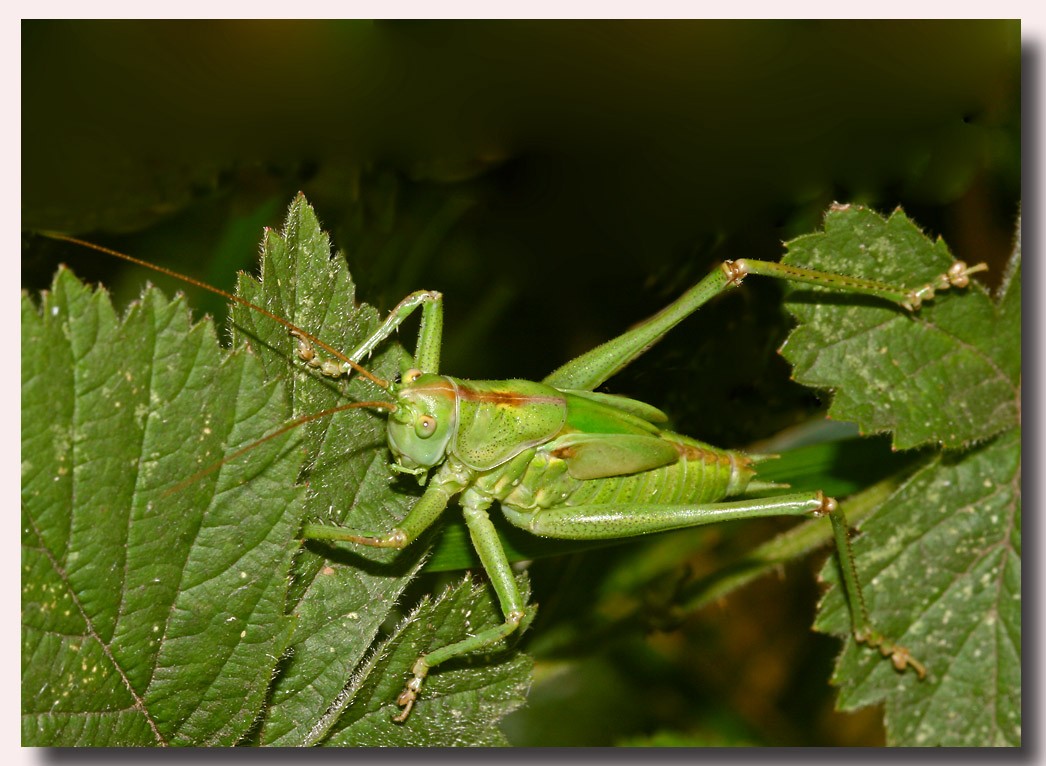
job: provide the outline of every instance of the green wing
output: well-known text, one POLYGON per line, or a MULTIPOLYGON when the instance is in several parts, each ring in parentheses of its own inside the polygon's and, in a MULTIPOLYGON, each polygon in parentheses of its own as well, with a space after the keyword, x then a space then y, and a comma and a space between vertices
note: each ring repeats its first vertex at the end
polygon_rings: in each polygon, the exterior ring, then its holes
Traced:
POLYGON ((671 442, 652 435, 571 433, 557 438, 549 446, 552 455, 564 460, 569 474, 576 479, 582 480, 597 479, 634 474, 674 463, 679 459, 680 453, 671 442))
POLYGON ((568 395, 568 399, 573 398, 600 405, 607 408, 636 417, 650 424, 657 424, 666 423, 668 419, 667 415, 657 408, 644 402, 619 395, 582 390, 564 389, 558 389, 563 393, 568 395))

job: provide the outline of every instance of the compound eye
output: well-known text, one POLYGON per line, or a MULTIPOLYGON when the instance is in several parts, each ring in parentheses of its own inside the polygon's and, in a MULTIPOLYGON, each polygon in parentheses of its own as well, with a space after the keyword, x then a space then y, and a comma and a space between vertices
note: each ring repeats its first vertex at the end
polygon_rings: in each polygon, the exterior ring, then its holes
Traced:
POLYGON ((415 426, 416 434, 421 438, 427 438, 432 436, 436 429, 437 423, 436 418, 427 414, 419 417, 416 421, 415 426))
POLYGON ((420 370, 412 368, 405 372, 403 376, 402 381, 407 384, 413 383, 415 381, 423 374, 420 370))

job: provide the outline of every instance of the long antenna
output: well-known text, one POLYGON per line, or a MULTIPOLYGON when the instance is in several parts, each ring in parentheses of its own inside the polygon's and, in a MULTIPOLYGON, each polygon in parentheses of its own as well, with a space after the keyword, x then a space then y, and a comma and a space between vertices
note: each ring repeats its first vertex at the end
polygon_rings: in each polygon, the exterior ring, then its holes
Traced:
POLYGON ((345 355, 324 342, 299 328, 287 320, 245 299, 191 277, 159 265, 123 253, 110 248, 60 233, 50 232, 37 232, 42 236, 71 243, 109 255, 182 281, 201 289, 206 290, 253 310, 286 327, 348 365, 365 378, 386 391, 389 387, 389 382, 375 375, 345 355))
POLYGON ((348 403, 300 417, 229 455, 219 460, 175 485, 164 492, 164 497, 177 493, 226 464, 235 460, 264 443, 304 424, 317 420, 348 409, 368 407, 380 410, 393 411, 397 408, 395 404, 389 402, 375 401, 364 401, 348 403))

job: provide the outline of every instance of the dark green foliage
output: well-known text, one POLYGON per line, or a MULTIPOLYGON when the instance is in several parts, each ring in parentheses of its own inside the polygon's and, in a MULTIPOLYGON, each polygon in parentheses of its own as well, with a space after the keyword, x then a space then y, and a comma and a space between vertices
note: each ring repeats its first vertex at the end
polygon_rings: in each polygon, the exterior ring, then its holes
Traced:
MULTIPOLYGON (((399 553, 299 543, 303 521, 352 521, 354 526, 385 529, 409 509, 418 488, 389 471, 382 415, 369 410, 344 411, 260 444, 243 456, 220 462, 290 420, 346 401, 381 398, 381 390, 355 376, 348 384, 318 377, 296 362, 286 329, 241 306, 232 311, 234 351, 221 351, 208 320, 193 326, 180 300, 169 302, 150 288, 121 320, 103 293, 89 291, 63 269, 39 304, 22 299, 23 744, 31 745, 273 744, 394 745, 505 744, 497 721, 520 704, 530 681, 530 659, 510 648, 438 668, 405 725, 391 723, 395 699, 417 654, 501 620, 489 588, 457 577, 433 600, 409 595, 434 534, 399 553)), ((847 708, 885 700, 888 741, 895 744, 1020 744, 1020 271, 1018 251, 997 301, 977 286, 943 294, 914 315, 874 300, 794 290, 788 306, 801 323, 784 348, 800 382, 833 392, 832 415, 889 434, 897 448, 922 447, 916 454, 878 458, 856 483, 837 472, 848 450, 836 447, 819 467, 807 472, 799 458, 766 464, 767 478, 842 494, 876 483, 844 506, 862 529, 853 544, 874 626, 905 644, 930 670, 923 683, 848 639, 835 677, 847 708)), ((343 258, 330 258, 329 244, 304 198, 295 200, 283 232, 266 235, 260 281, 242 277, 238 292, 338 348, 348 349, 374 329, 378 312, 357 301, 343 258)), ((951 257, 897 212, 887 220, 859 207, 831 211, 824 231, 791 242, 789 262, 916 285, 948 267, 951 257)), ((658 538, 599 559, 600 582, 585 598, 616 616, 592 622, 589 605, 550 637, 591 651, 635 631, 640 611, 621 607, 660 578, 676 581, 701 543, 687 532, 658 538)), ((827 524, 811 523, 763 546, 735 565, 669 590, 664 611, 677 617, 827 540, 827 524)), ((831 589, 817 623, 820 630, 847 636, 850 621, 838 589, 831 589)), ((741 728, 728 735, 666 731, 646 743, 757 742, 741 728)), ((441 570, 468 563, 468 543, 451 522, 438 549, 441 570)), ((585 547, 570 543, 547 546, 514 533, 514 560, 585 547)), ((403 349, 391 344, 367 364, 386 378, 397 373, 403 349)), ((639 653, 636 680, 663 675, 684 689, 679 674, 639 653)))
MULTIPOLYGON (((1021 741, 1021 479, 1020 252, 1019 243, 998 299, 993 300, 978 283, 960 291, 941 292, 913 316, 894 308, 841 299, 816 304, 796 290, 788 307, 801 323, 783 349, 801 383, 834 388, 830 415, 857 422, 865 432, 888 430, 898 448, 933 445, 919 469, 879 503, 853 543, 869 612, 879 630, 907 646, 927 667, 930 676, 923 682, 900 676, 873 653, 849 640, 836 672, 841 708, 850 709, 885 700, 888 743, 913 746, 1019 745, 1021 741)), ((931 242, 898 210, 886 220, 869 210, 851 207, 830 210, 824 231, 791 242, 786 262, 918 286, 953 262, 943 241, 931 242)), ((831 589, 816 627, 842 636, 849 632, 849 617, 838 588, 831 589)), ((834 581, 834 561, 826 573, 834 581)))
MULTIPOLYGON (((400 554, 376 552, 367 559, 317 546, 301 548, 297 535, 303 519, 350 517, 380 526, 406 511, 414 496, 390 487, 381 417, 364 411, 350 411, 268 441, 190 483, 186 479, 268 434, 300 411, 313 412, 342 397, 337 385, 287 365, 289 345, 285 330, 248 312, 233 319, 256 353, 220 351, 209 320, 192 327, 182 301, 169 303, 151 288, 121 321, 103 293, 90 292, 63 269, 39 307, 23 300, 23 743, 29 745, 290 744, 324 743, 323 727, 337 724, 337 741, 358 744, 491 744, 501 740, 493 722, 520 701, 527 675, 525 660, 457 672, 452 703, 438 702, 439 679, 405 728, 392 723, 393 702, 426 638, 409 627, 420 621, 446 622, 455 611, 472 611, 472 626, 496 619, 487 592, 468 586, 417 613, 383 644, 384 623, 402 619, 396 602, 423 559, 424 544, 400 554), (337 698, 372 689, 350 716, 370 723, 349 725, 323 717, 337 698), (473 712, 428 726, 445 703, 473 712)), ((241 283, 244 294, 339 344, 370 333, 377 316, 373 308, 356 306, 343 259, 330 260, 329 246, 310 208, 299 198, 292 207, 284 234, 267 235, 262 271, 266 284, 241 283)), ((397 350, 373 361, 379 374, 392 374, 397 350)), ((346 395, 364 385, 354 380, 346 395)))

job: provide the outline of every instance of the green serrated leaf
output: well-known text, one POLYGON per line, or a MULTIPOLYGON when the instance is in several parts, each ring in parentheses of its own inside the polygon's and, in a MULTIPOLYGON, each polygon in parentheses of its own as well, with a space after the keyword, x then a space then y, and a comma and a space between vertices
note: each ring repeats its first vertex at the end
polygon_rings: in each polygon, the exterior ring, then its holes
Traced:
MULTIPOLYGON (((857 418, 864 428, 893 428, 898 446, 935 442, 964 448, 927 454, 924 465, 876 505, 853 544, 857 571, 863 580, 867 610, 877 631, 907 648, 926 668, 928 677, 920 682, 913 673, 900 674, 850 636, 850 615, 839 587, 826 594, 815 628, 848 637, 833 680, 841 686, 839 706, 845 710, 885 701, 888 743, 908 746, 1019 745, 1021 741, 1020 535, 1021 483, 1020 400, 1020 250, 1008 270, 1004 291, 996 304, 979 287, 940 296, 913 317, 891 316, 892 309, 849 305, 802 306, 796 313, 803 323, 788 341, 798 374, 808 383, 813 369, 820 384, 836 390, 835 416, 857 418), (876 363, 876 346, 889 363, 876 363), (880 413, 868 412, 881 395, 880 413), (825 345, 820 352, 808 347, 811 342, 825 345)), ((950 258, 942 242, 932 246, 899 211, 885 221, 869 211, 851 208, 831 212, 825 235, 811 235, 796 249, 822 268, 830 259, 840 271, 917 285, 950 258), (879 253, 881 270, 859 269, 851 257, 855 251, 879 253)), ((838 583, 835 560, 823 571, 826 581, 838 583)))
MULTIPOLYGON (((885 700, 889 743, 913 746, 1018 746, 1021 742, 1020 429, 1015 429, 962 456, 943 454, 913 476, 864 525, 854 543, 857 566, 865 582, 865 598, 878 630, 909 648, 927 668, 928 678, 919 682, 912 673, 900 675, 874 653, 848 639, 834 677, 841 686, 839 707, 849 710, 885 700)), ((846 634, 850 628, 847 608, 835 587, 826 597, 816 628, 825 632, 846 634)), ((834 563, 824 571, 826 580, 835 581, 834 563)))
MULTIPOLYGON (((892 432, 896 448, 905 449, 928 444, 955 447, 968 446, 1014 426, 1019 418, 1019 365, 1014 370, 1012 348, 1019 336, 978 282, 967 288, 942 292, 915 313, 874 298, 843 296, 805 287, 792 292, 787 306, 799 322, 781 352, 795 366, 794 378, 805 385, 832 390, 831 417, 858 423, 863 433, 892 432)), ((863 207, 835 207, 826 215, 824 231, 790 241, 784 263, 883 281, 915 288, 930 281, 947 270, 954 260, 943 241, 932 242, 899 210, 886 219, 863 207)))
MULTIPOLYGON (((260 743, 284 746, 318 742, 316 731, 332 726, 331 714, 355 683, 368 652, 373 659, 381 626, 397 614, 397 602, 423 563, 428 537, 401 551, 309 544, 296 559, 289 607, 299 618, 289 657, 274 682, 271 703, 260 720, 260 743)), ((343 257, 331 255, 329 240, 302 196, 291 205, 283 233, 267 232, 259 281, 241 277, 238 292, 245 298, 288 320, 337 349, 352 350, 376 329, 380 317, 372 307, 355 302, 354 287, 343 257)), ((373 529, 390 529, 404 517, 417 497, 417 484, 395 479, 388 465, 384 417, 371 410, 350 410, 306 426, 307 461, 300 480, 309 486, 303 518, 373 529)), ((383 391, 355 375, 348 384, 324 378, 295 360, 296 345, 285 328, 240 305, 232 312, 236 330, 260 350, 272 375, 287 379, 295 415, 309 414, 353 400, 385 399, 383 391)), ((382 663, 380 673, 369 672, 385 695, 372 701, 381 718, 369 741, 364 732, 354 736, 353 744, 386 744, 392 734, 408 743, 411 737, 390 721, 396 701, 418 653, 382 663)), ((486 705, 481 720, 449 720, 440 724, 461 743, 481 744, 496 736, 497 706, 486 705)), ((371 371, 387 379, 398 373, 402 348, 390 343, 366 363, 371 371)), ((469 672, 473 683, 480 687, 500 688, 495 671, 478 667, 469 672)), ((361 715, 356 695, 341 715, 351 718, 361 715)), ((426 687, 424 698, 439 699, 438 672, 433 691, 426 687)), ((426 717, 421 703, 410 719, 426 717)), ((489 588, 480 596, 492 605, 489 588)))
MULTIPOLYGON (((496 721, 520 703, 529 678, 529 659, 503 650, 446 664, 430 674, 415 710, 404 725, 393 724, 394 703, 418 654, 502 620, 489 588, 463 582, 403 618, 397 603, 422 562, 428 537, 402 552, 310 544, 301 549, 295 539, 302 520, 344 521, 355 527, 389 528, 407 513, 419 489, 389 472, 384 419, 371 409, 337 413, 265 443, 190 483, 184 481, 293 418, 356 400, 381 398, 381 390, 356 376, 348 383, 323 378, 301 364, 285 327, 241 305, 233 309, 234 339, 247 342, 255 354, 221 355, 206 324, 191 331, 183 309, 150 292, 124 322, 66 274, 39 308, 23 301, 23 739, 26 744, 505 744, 496 721)), ((1020 261, 1010 271, 998 306, 977 288, 941 295, 913 317, 869 300, 794 293, 803 323, 789 342, 799 372, 836 391, 837 417, 854 410, 864 430, 892 430, 897 444, 979 444, 970 452, 933 457, 898 490, 856 541, 857 561, 875 627, 908 646, 931 670, 928 682, 898 674, 873 651, 848 647, 837 675, 845 705, 886 700, 890 741, 900 744, 936 744, 953 714, 972 744, 1020 742, 1020 551, 1020 261), (959 569, 971 551, 986 568, 950 585, 971 596, 942 612, 952 593, 938 579, 959 569), (992 707, 986 724, 956 691, 989 675, 997 684, 977 691, 992 707), (940 546, 942 564, 925 583, 920 578, 940 546), (963 626, 976 643, 959 642, 963 626)), ((377 311, 355 302, 352 280, 303 198, 297 198, 282 233, 267 233, 260 280, 241 278, 242 295, 338 348, 350 350, 377 325, 377 311)), ((852 208, 830 214, 826 232, 793 242, 794 255, 831 270, 918 284, 947 267, 944 244, 930 245, 900 213, 887 220, 852 208), (904 274, 889 271, 900 252, 904 274)), ((843 603, 833 589, 818 627, 845 634, 850 627, 843 603)), ((367 365, 384 378, 396 374, 403 350, 390 344, 367 365)))
MULTIPOLYGON (((299 618, 289 655, 273 685, 271 702, 259 720, 259 742, 284 746, 301 744, 341 691, 366 654, 423 559, 424 544, 399 553, 387 550, 330 556, 332 548, 308 545, 296 559, 288 609, 299 618), (369 560, 382 563, 378 568, 366 566, 369 560)), ((237 287, 238 295, 289 321, 338 349, 352 349, 378 327, 378 312, 370 306, 356 304, 354 287, 343 258, 332 259, 330 242, 303 196, 292 203, 283 232, 266 231, 258 281, 242 274, 237 287)), ((309 486, 302 518, 336 523, 350 519, 353 525, 389 529, 407 512, 414 496, 392 491, 382 416, 366 409, 340 413, 302 427, 307 461, 300 480, 309 486)), ((356 377, 347 384, 324 378, 296 360, 296 343, 284 326, 245 306, 236 305, 232 312, 235 339, 248 341, 258 352, 270 375, 287 382, 294 416, 309 415, 350 401, 382 398, 376 386, 356 377)), ((396 371, 399 350, 392 346, 370 362, 376 374, 390 376, 396 371)))
MULTIPOLYGON (((507 745, 495 722, 522 704, 528 686, 532 662, 528 657, 502 649, 448 664, 426 680, 425 690, 407 721, 402 725, 391 722, 389 701, 402 690, 403 679, 389 669, 412 663, 421 654, 502 622, 503 616, 488 596, 488 587, 466 577, 432 600, 426 600, 404 620, 353 680, 346 692, 352 703, 322 735, 325 746, 349 746, 378 742, 391 746, 507 745)), ((526 576, 519 576, 519 588, 525 599, 530 596, 526 576)))
POLYGON ((98 745, 233 744, 247 731, 263 704, 274 665, 287 645, 292 625, 283 612, 288 572, 294 550, 300 489, 293 485, 298 466, 292 434, 260 446, 250 463, 229 462, 187 486, 179 486, 186 477, 262 436, 287 415, 282 388, 267 382, 257 361, 242 353, 223 355, 208 321, 192 327, 182 301, 169 302, 151 288, 121 321, 103 293, 90 291, 63 268, 38 308, 24 296, 22 319, 22 526, 23 745, 98 745))
MULTIPOLYGON (((345 411, 257 444, 289 420, 355 399, 377 399, 375 386, 357 378, 346 384, 321 377, 299 362, 285 326, 240 305, 233 310, 234 339, 246 340, 255 354, 222 355, 207 322, 190 331, 185 309, 150 290, 121 326, 108 304, 63 273, 40 309, 24 300, 23 348, 49 350, 50 354, 23 356, 23 644, 23 733, 25 744, 302 744, 316 741, 317 726, 345 728, 360 717, 352 704, 332 718, 330 712, 363 673, 382 692, 372 700, 383 722, 353 734, 353 744, 388 744, 390 732, 405 744, 425 742, 425 732, 393 724, 389 718, 419 650, 413 643, 391 657, 381 646, 381 627, 400 614, 397 602, 424 559, 424 539, 402 552, 316 545, 298 547, 302 520, 350 520, 354 526, 390 527, 410 509, 418 488, 391 478, 382 418, 372 410, 345 411), (221 463, 250 443, 250 452, 221 463)), ((261 280, 240 279, 246 298, 341 348, 349 348, 376 327, 377 311, 357 303, 343 258, 331 258, 329 242, 303 197, 292 205, 284 232, 266 234, 261 280)), ((427 720, 448 744, 503 744, 495 722, 518 701, 529 676, 528 660, 509 654, 493 664, 434 672, 412 719, 427 720), (442 684, 457 677, 478 694, 471 715, 439 717, 442 684)), ((474 620, 500 619, 490 588, 468 588, 474 620)), ((379 375, 394 375, 402 350, 391 345, 368 363, 379 375)), ((424 610, 403 626, 411 632, 431 618, 424 610)))

